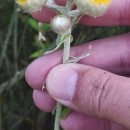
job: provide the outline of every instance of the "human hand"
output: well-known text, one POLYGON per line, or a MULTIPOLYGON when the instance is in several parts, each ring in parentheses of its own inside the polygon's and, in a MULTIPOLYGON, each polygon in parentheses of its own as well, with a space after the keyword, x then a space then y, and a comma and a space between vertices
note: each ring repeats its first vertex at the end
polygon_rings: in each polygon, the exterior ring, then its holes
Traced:
MULTIPOLYGON (((129 129, 130 129, 130 122, 129 124, 130 116, 130 79, 124 76, 124 77, 119 75, 130 75, 130 60, 129 62, 130 54, 130 34, 125 34, 125 35, 108 38, 95 41, 90 43, 93 47, 91 51, 91 56, 88 57, 80 61, 80 64, 74 64, 60 65, 62 60, 62 50, 49 55, 41 57, 36 60, 27 68, 26 75, 26 79, 30 86, 34 89, 33 96, 34 101, 38 108, 44 111, 51 112, 55 105, 55 99, 73 110, 68 116, 67 118, 61 121, 61 126, 66 130, 96 130, 127 130, 115 124, 118 124, 129 129), (41 92, 42 85, 47 81, 47 87, 49 94, 45 91, 41 92)), ((85 16, 82 18, 81 23, 92 25, 102 25, 106 26, 111 25, 129 25, 130 17, 129 0, 113 0, 110 8, 104 16, 95 19, 85 16)), ((46 21, 50 20, 54 13, 43 8, 43 14, 40 12, 36 14, 31 14, 34 18, 40 21, 46 21)), ((76 56, 81 54, 86 51, 88 44, 85 44, 80 46, 74 47, 71 50, 72 55, 76 56)))

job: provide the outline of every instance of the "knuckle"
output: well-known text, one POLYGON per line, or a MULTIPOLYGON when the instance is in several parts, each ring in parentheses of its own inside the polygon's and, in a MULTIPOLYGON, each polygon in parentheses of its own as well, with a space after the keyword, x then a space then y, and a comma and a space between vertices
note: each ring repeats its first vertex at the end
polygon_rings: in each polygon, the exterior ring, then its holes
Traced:
POLYGON ((97 86, 99 87, 97 90, 97 99, 95 99, 96 105, 96 111, 98 116, 103 117, 104 115, 105 112, 106 114, 108 103, 109 105, 109 100, 112 98, 108 95, 111 95, 112 86, 111 84, 111 80, 112 80, 111 76, 108 76, 110 75, 104 73, 103 75, 102 73, 100 80, 99 78, 99 82, 97 82, 97 86))
POLYGON ((94 109, 92 109, 94 113, 100 117, 103 117, 104 113, 106 113, 109 100, 111 100, 108 98, 110 98, 109 96, 111 92, 111 75, 110 77, 108 72, 104 72, 100 73, 97 77, 95 77, 91 83, 92 83, 91 88, 92 86, 92 90, 90 96, 90 101, 92 105, 92 108, 94 109))
POLYGON ((87 114, 92 114, 94 113, 100 117, 103 117, 104 114, 107 110, 108 103, 111 98, 110 96, 111 92, 112 89, 110 88, 112 87, 111 82, 112 78, 109 73, 110 72, 102 71, 104 72, 99 72, 98 75, 95 72, 95 70, 90 70, 92 69, 88 70, 87 70, 81 75, 80 80, 78 84, 78 89, 77 87, 76 95, 74 100, 77 102, 80 102, 80 105, 83 106, 86 104, 87 104, 87 108, 84 109, 85 113, 87 110, 87 114))

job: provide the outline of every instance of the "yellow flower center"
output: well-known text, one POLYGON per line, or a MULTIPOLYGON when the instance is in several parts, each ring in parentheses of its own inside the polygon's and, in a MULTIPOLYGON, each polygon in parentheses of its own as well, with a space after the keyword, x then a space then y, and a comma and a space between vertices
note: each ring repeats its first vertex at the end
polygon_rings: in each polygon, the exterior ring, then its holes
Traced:
POLYGON ((17 0, 18 3, 22 5, 25 5, 27 1, 25 0, 17 0))
POLYGON ((104 4, 109 5, 110 4, 110 0, 92 0, 92 3, 96 5, 100 5, 104 4))

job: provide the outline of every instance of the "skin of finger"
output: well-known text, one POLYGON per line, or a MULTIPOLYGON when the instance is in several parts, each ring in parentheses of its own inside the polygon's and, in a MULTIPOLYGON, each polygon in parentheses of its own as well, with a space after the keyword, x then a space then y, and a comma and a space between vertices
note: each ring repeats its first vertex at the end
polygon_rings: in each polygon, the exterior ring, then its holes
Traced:
MULTIPOLYGON (((115 124, 105 120, 99 119, 101 118, 90 117, 80 113, 73 111, 64 119, 63 120, 62 119, 60 123, 62 127, 65 130, 82 130, 80 129, 89 130, 87 129, 94 130, 105 130, 103 129, 108 130, 106 129, 113 130, 128 130, 115 124), (71 124, 76 124, 74 125, 71 124)), ((38 90, 34 90, 33 94, 33 98, 34 102, 39 109, 45 112, 52 112, 53 108, 54 110, 55 102, 54 103, 53 99, 49 99, 52 98, 47 96, 49 96, 47 92, 44 91, 42 92, 38 90)))
MULTIPOLYGON (((82 130, 80 129, 89 130, 87 129, 94 130, 102 130, 106 129, 113 130, 128 130, 115 124, 105 120, 101 120, 103 119, 87 116, 86 115, 73 111, 64 119, 63 120, 62 119, 60 123, 62 127, 65 130, 72 130, 70 129, 77 130, 82 130), (76 125, 71 125, 74 124, 76 125)), ((41 110, 45 112, 52 112, 52 111, 54 108, 55 104, 54 100, 50 97, 47 96, 49 96, 47 92, 44 91, 42 92, 38 90, 34 90, 33 93, 33 99, 36 106, 41 110)))
MULTIPOLYGON (((78 79, 74 95, 71 101, 67 101, 55 98, 53 95, 53 91, 51 91, 51 89, 48 85, 48 91, 53 98, 64 105, 74 110, 88 115, 95 116, 100 117, 98 118, 106 119, 119 124, 127 128, 130 128, 130 122, 129 124, 130 116, 129 110, 130 106, 130 79, 125 77, 119 76, 103 70, 85 65, 77 64, 68 64, 64 65, 60 65, 54 68, 48 75, 51 75, 51 77, 56 77, 59 75, 54 75, 52 74, 56 74, 52 72, 57 72, 57 68, 59 71, 60 67, 65 67, 65 66, 74 70, 78 73, 78 79)), ((56 85, 63 86, 59 84, 61 83, 60 79, 59 78, 59 81, 57 85, 55 81, 54 88, 56 85)), ((47 85, 49 83, 48 82, 52 82, 47 80, 47 85)))
POLYGON ((56 103, 53 98, 52 99, 46 91, 44 91, 34 90, 33 93, 33 100, 36 106, 41 110, 45 112, 52 112, 52 111, 54 108, 56 104, 56 103))
MULTIPOLYGON (((35 13, 31 13, 31 16, 35 19, 40 22, 48 23, 50 20, 51 22, 51 20, 56 14, 56 12, 51 10, 52 9, 48 9, 45 7, 43 7, 42 10, 35 13)), ((64 5, 66 3, 65 0, 58 0, 55 2, 59 5, 64 5)))
MULTIPOLYGON (((82 54, 88 49, 88 45, 91 44, 92 46, 92 48, 90 52, 91 55, 81 60, 80 63, 83 64, 89 65, 113 72, 113 73, 125 75, 125 74, 130 73, 130 60, 127 59, 130 59, 130 43, 129 45, 130 38, 130 34, 126 34, 126 35, 119 36, 103 39, 90 42, 90 43, 75 47, 71 49, 71 55, 76 56, 78 56, 82 54)), ((58 51, 56 52, 46 56, 42 56, 30 64, 27 68, 25 75, 27 81, 30 86, 35 89, 39 89, 41 90, 43 84, 45 83, 48 72, 54 67, 62 63, 62 51, 58 51)))
POLYGON ((109 121, 94 117, 87 116, 83 114, 73 111, 63 120, 61 120, 61 123, 60 123, 63 129, 66 130, 129 130, 127 129, 126 129, 120 126, 109 121))
MULTIPOLYGON (((128 0, 112 0, 109 8, 105 14, 103 16, 95 18, 90 17, 85 15, 81 20, 81 23, 88 25, 98 26, 102 26, 119 25, 130 25, 130 12, 129 14, 130 10, 129 5, 130 5, 130 1, 128 0)), ((40 11, 36 13, 31 13, 32 17, 38 21, 43 22, 49 22, 56 13, 52 11, 47 9, 48 8, 42 7, 44 8, 40 11)), ((66 2, 65 1, 59 2, 59 0, 57 2, 57 3, 62 5, 66 2)))

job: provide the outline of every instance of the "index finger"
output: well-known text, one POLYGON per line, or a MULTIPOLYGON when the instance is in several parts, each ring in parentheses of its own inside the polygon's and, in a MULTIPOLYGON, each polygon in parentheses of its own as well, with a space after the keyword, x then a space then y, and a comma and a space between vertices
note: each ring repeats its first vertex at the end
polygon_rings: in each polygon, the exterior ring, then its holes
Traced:
MULTIPOLYGON (((112 0, 109 8, 106 13, 102 16, 95 18, 90 17, 86 15, 83 16, 80 22, 87 25, 98 26, 103 26, 120 25, 130 25, 130 7, 129 9, 130 5, 130 0, 112 0)), ((33 13, 31 14, 33 18, 34 18, 38 21, 43 22, 48 22, 52 19, 51 18, 57 13, 53 11, 49 9, 48 9, 45 7, 43 7, 42 10, 36 13, 33 13)), ((56 0, 56 4, 57 3, 61 5, 64 5, 66 0, 56 0)))
MULTIPOLYGON (((102 39, 90 42, 86 44, 72 48, 71 51, 70 55, 75 56, 79 56, 85 52, 88 47, 88 46, 90 43, 93 47, 90 53, 91 53, 91 55, 80 61, 80 64, 88 65, 106 70, 110 72, 111 72, 122 75, 129 75, 130 73, 130 61, 127 59, 130 59, 130 45, 129 43, 130 39, 130 35, 129 33, 121 36, 117 36, 109 38, 102 39)), ((41 57, 37 59, 32 63, 29 65, 26 71, 26 79, 28 83, 33 89, 37 89, 41 90, 43 84, 45 83, 47 75, 52 68, 62 63, 62 51, 58 51, 51 54, 44 56, 41 57)))

